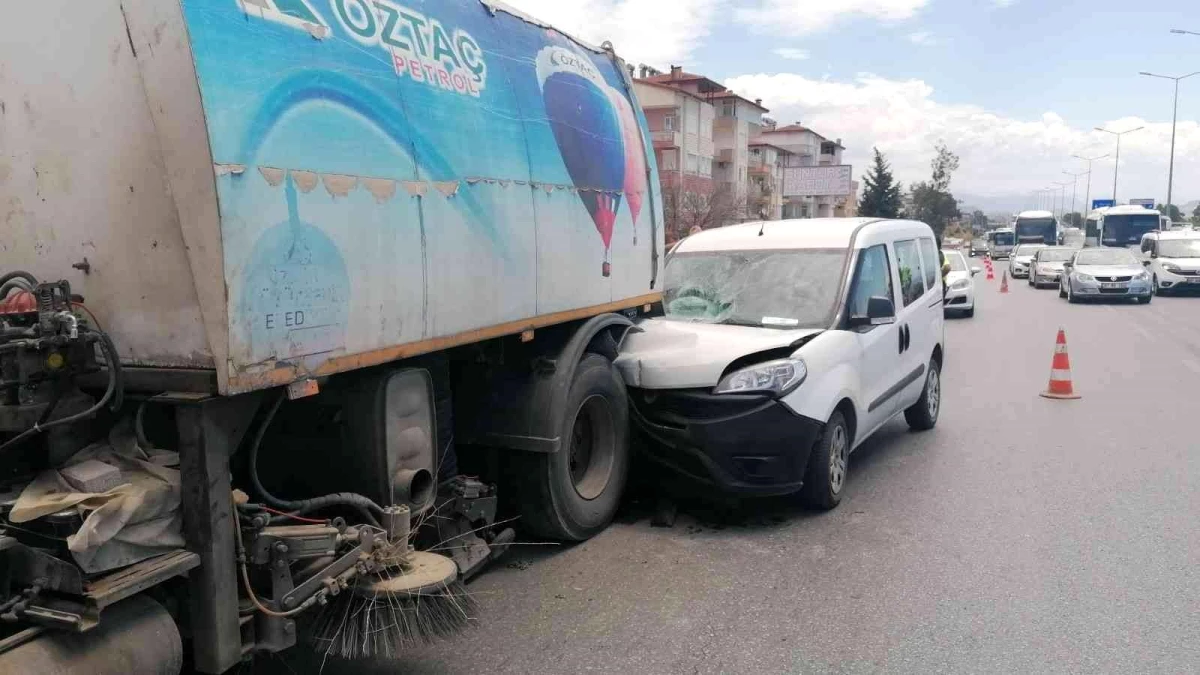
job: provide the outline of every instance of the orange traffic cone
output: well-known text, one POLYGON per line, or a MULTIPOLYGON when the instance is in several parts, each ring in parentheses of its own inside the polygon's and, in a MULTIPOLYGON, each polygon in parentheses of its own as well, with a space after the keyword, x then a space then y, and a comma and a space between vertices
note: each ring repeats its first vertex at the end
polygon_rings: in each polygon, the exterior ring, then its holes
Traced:
POLYGON ((1001 287, 1000 288, 1000 293, 1009 293, 1008 282, 1007 271, 1003 272, 1001 287))
POLYGON ((1040 394, 1042 397, 1054 399, 1080 399, 1079 395, 1074 392, 1064 329, 1060 328, 1057 335, 1048 389, 1040 394))
POLYGON ((995 280, 993 269, 991 265, 988 265, 986 269, 986 280, 995 280))

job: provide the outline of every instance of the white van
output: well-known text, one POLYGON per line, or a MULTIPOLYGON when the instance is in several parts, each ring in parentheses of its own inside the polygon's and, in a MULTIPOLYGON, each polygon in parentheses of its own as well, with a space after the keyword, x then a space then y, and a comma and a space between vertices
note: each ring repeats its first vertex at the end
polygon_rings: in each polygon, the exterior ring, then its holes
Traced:
POLYGON ((1184 230, 1184 231, 1150 232, 1143 236, 1140 247, 1143 263, 1152 274, 1154 292, 1160 296, 1178 292, 1200 292, 1200 233, 1184 230))
POLYGON ((932 230, 921 222, 855 218, 776 221, 728 226, 689 236, 674 250, 664 270, 664 316, 644 320, 624 338, 616 364, 629 388, 632 414, 649 458, 721 490, 747 494, 780 494, 800 491, 810 504, 829 509, 841 502, 850 452, 887 421, 903 412, 912 429, 932 429, 940 412, 940 372, 943 356, 943 294, 939 255, 932 230))

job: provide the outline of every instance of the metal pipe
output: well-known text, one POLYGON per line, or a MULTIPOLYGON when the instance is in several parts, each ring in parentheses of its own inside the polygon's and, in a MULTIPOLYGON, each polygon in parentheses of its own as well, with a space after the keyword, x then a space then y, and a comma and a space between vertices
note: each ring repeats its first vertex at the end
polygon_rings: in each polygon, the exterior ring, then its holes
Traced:
POLYGON ((133 597, 103 611, 99 627, 84 633, 52 631, 0 655, 0 673, 36 673, 40 675, 126 675, 133 673, 152 675, 176 675, 183 668, 183 652, 180 634, 172 617, 161 605, 147 596, 142 595, 133 597))

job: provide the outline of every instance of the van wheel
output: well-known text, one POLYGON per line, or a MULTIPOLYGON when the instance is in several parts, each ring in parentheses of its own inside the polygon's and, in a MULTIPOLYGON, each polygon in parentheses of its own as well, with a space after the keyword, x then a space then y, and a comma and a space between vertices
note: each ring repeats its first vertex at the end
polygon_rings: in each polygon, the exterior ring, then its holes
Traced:
POLYGON ((529 532, 548 538, 566 541, 584 541, 604 530, 615 515, 625 486, 629 462, 628 421, 628 396, 620 375, 608 360, 590 353, 579 363, 567 397, 566 413, 560 427, 561 448, 554 454, 523 453, 517 460, 515 481, 521 493, 519 504, 521 515, 520 525, 529 532))
POLYGON ((827 510, 833 509, 840 503, 846 480, 851 442, 850 432, 843 415, 838 411, 834 411, 830 417, 821 436, 815 445, 810 456, 800 496, 804 503, 816 509, 827 510))
POLYGON ((912 406, 905 410, 905 419, 911 429, 920 431, 932 429, 936 425, 940 411, 940 368, 936 360, 931 359, 927 369, 925 385, 919 400, 912 406))

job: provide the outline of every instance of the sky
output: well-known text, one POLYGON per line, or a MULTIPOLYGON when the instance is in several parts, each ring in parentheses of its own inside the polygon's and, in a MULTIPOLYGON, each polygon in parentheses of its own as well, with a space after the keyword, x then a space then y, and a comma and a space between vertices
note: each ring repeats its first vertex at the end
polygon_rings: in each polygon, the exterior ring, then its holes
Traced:
MULTIPOLYGON (((799 122, 832 139, 841 138, 857 180, 876 146, 892 164, 898 179, 906 184, 927 178, 936 143, 943 142, 962 159, 951 189, 958 197, 984 207, 1030 208, 1036 205, 1033 192, 1076 180, 1065 173, 1087 172, 1088 164, 1071 156, 1111 156, 1092 163, 1091 198, 1110 198, 1113 192, 1115 137, 1093 130, 1098 126, 1118 131, 1146 127, 1122 138, 1117 199, 1166 199, 1174 83, 1139 75, 1142 70, 1176 77, 1200 70, 1200 35, 1172 35, 1170 28, 1200 31, 1200 6, 1193 0, 785 0, 506 0, 511 5, 591 43, 610 41, 625 60, 666 70, 673 64, 705 75, 752 99, 760 97, 780 124, 799 122)), ((1181 81, 1175 156, 1174 204, 1200 199, 1200 77, 1181 81)), ((1087 175, 1065 188, 1065 200, 1084 205, 1087 175)))

